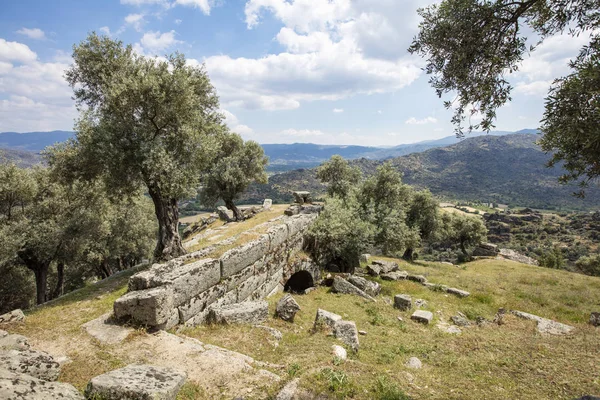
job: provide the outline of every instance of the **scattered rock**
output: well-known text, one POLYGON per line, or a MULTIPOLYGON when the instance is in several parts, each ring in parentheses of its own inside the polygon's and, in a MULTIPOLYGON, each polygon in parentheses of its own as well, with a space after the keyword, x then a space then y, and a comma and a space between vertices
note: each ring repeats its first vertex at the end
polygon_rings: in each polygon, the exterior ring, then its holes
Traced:
POLYGON ((180 389, 183 385, 187 377, 185 373, 169 368, 146 365, 129 365, 129 366, 109 372, 91 379, 87 386, 85 393, 86 398, 100 398, 104 400, 119 400, 123 399, 140 400, 152 400, 156 399, 167 400, 175 400, 180 389))
POLYGON ((374 297, 378 295, 382 289, 380 284, 355 275, 351 275, 348 279, 348 283, 349 282, 360 289, 366 293, 370 296, 374 297))
POLYGON ((264 322, 268 317, 268 303, 265 301, 258 301, 254 302, 250 302, 238 303, 219 307, 215 307, 210 310, 207 317, 207 321, 210 323, 223 324, 250 324, 255 325, 264 322))
POLYGON ((400 270, 399 269, 399 265, 398 264, 394 262, 382 261, 377 261, 377 260, 372 262, 373 265, 379 265, 381 269, 380 273, 384 274, 400 270))
POLYGON ((436 327, 444 332, 451 334, 460 334, 462 333, 461 329, 454 325, 450 325, 444 322, 439 322, 441 323, 436 324, 436 327))
POLYGON ((411 315, 411 319, 418 322, 426 324, 428 324, 432 321, 433 317, 433 315, 431 312, 423 310, 417 310, 411 315))
POLYGON ((333 345, 332 348, 332 350, 334 357, 338 359, 343 361, 347 359, 347 353, 345 349, 341 346, 337 345, 333 345))
POLYGON ((475 248, 472 254, 473 256, 484 257, 494 257, 498 255, 499 251, 498 246, 490 243, 482 243, 475 248))
POLYGON ((30 348, 30 345, 27 338, 24 336, 16 334, 8 334, 7 332, 0 330, 0 350, 26 350, 30 348))
POLYGON ((398 316, 397 319, 398 321, 403 322, 404 322, 403 318, 400 316, 398 316))
POLYGON ((420 283, 424 283, 427 282, 427 278, 422 275, 416 275, 408 274, 406 278, 406 279, 420 283))
POLYGON ((16 309, 12 311, 1 315, 0 316, 0 324, 10 323, 17 322, 21 322, 25 320, 25 316, 22 310, 20 309, 16 309))
POLYGON ((0 367, 16 373, 22 373, 30 375, 36 378, 48 381, 53 381, 57 380, 60 373, 60 365, 54 361, 52 356, 44 352, 32 350, 0 350, 0 367))
POLYGON ((263 203, 262 207, 264 211, 270 210, 272 206, 272 199, 265 199, 263 203))
POLYGON ((460 327, 465 327, 471 325, 471 323, 468 319, 464 314, 459 312, 457 315, 451 317, 452 322, 456 325, 460 327))
POLYGON ((422 364, 421 360, 416 357, 411 357, 406 364, 406 367, 413 369, 420 369, 422 368, 422 364))
POLYGON ((275 399, 276 400, 292 400, 295 396, 298 388, 299 378, 295 378, 284 386, 280 392, 278 394, 275 399))
POLYGON ((351 348, 355 352, 357 352, 359 348, 358 331, 355 322, 351 321, 346 321, 340 320, 335 323, 334 328, 334 332, 335 336, 351 348))
POLYGON ((382 271, 382 267, 380 265, 376 264, 371 264, 366 267, 367 271, 368 274, 372 276, 379 276, 382 271))
POLYGON ((283 337, 282 332, 274 328, 263 325, 256 325, 256 329, 257 328, 267 331, 276 341, 281 341, 283 337))
POLYGON ((509 249, 500 249, 499 254, 502 258, 530 265, 538 266, 539 262, 532 258, 519 253, 513 250, 509 249))
POLYGON ((222 221, 229 222, 233 222, 235 219, 232 211, 228 209, 224 206, 220 206, 218 207, 217 208, 217 213, 219 217, 222 221))
POLYGON ((305 289, 303 293, 305 294, 305 295, 310 293, 315 290, 316 290, 316 287, 310 287, 306 289, 305 289))
POLYGON ((466 291, 454 288, 447 288, 446 292, 452 294, 456 295, 460 297, 466 297, 470 296, 470 293, 466 291))
POLYGON ((428 304, 426 300, 422 299, 418 299, 416 300, 415 301, 415 306, 418 308, 422 308, 427 307, 428 304))
POLYGON ((318 309, 317 311, 313 329, 315 331, 324 326, 328 327, 331 330, 333 330, 337 322, 342 320, 342 317, 336 314, 326 311, 327 310, 318 309))
POLYGON ((332 290, 333 292, 338 293, 356 295, 372 301, 376 300, 363 291, 346 280, 339 276, 335 276, 333 281, 332 290))
POLYGON ((365 336, 367 335, 367 331, 361 330, 358 331, 359 335, 365 336))
POLYGON ((515 310, 512 311, 512 313, 516 316, 523 319, 532 320, 537 322, 537 329, 539 332, 554 335, 565 335, 571 333, 575 328, 571 326, 547 319, 531 314, 515 310))
POLYGON ((594 326, 599 328, 600 324, 600 312, 592 312, 590 316, 590 318, 589 323, 594 326))
POLYGON ((82 325, 86 332, 102 343, 109 344, 117 344, 123 342, 133 330, 132 328, 127 328, 121 325, 118 325, 113 322, 111 318, 111 313, 107 313, 97 318, 82 325))
POLYGON ((289 294, 287 294, 281 298, 277 304, 276 308, 276 312, 277 316, 284 320, 289 322, 293 322, 295 315, 300 309, 299 305, 294 298, 289 294))
POLYGON ((394 307, 404 311, 409 310, 412 308, 412 300, 411 296, 402 294, 399 294, 394 296, 394 307))
POLYGON ((381 274, 381 278, 384 280, 393 281, 403 280, 407 278, 408 274, 407 272, 403 271, 394 271, 390 272, 381 274))
POLYGON ((284 212, 284 214, 287 216, 291 216, 300 214, 301 208, 299 205, 290 205, 284 212))
POLYGON ((75 387, 65 383, 53 382, 45 381, 26 374, 13 372, 0 367, 0 399, 7 399, 47 400, 53 399, 72 400, 83 400, 84 398, 75 387))

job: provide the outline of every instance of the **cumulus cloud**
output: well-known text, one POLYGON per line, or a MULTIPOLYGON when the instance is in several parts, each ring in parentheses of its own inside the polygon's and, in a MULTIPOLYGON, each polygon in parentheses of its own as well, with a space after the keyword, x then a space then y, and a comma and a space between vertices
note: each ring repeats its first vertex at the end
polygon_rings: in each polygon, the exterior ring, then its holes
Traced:
POLYGON ((302 130, 292 129, 288 129, 281 132, 284 136, 302 137, 303 138, 310 137, 321 136, 325 135, 322 131, 318 130, 300 129, 302 130))
POLYGON ((428 116, 428 117, 419 120, 414 117, 412 117, 405 121, 405 124, 414 125, 418 125, 433 124, 439 122, 436 118, 428 116))
POLYGON ((334 108, 333 111, 335 113, 343 113, 344 111, 344 109, 336 108, 334 108))
POLYGON ((104 26, 100 28, 99 27, 99 31, 104 34, 110 37, 111 36, 112 36, 110 29, 108 26, 104 26))
POLYGON ((142 27, 145 22, 143 14, 129 14, 124 18, 126 25, 128 25, 133 26, 136 31, 141 31, 142 27))
POLYGON ((215 1, 209 0, 176 0, 174 5, 179 5, 192 7, 200 9, 205 15, 210 15, 211 8, 215 1))
POLYGON ((0 61, 9 62, 16 62, 25 63, 35 61, 37 57, 36 53, 31 50, 27 45, 17 42, 9 42, 4 39, 0 38, 0 61))
POLYGON ((166 32, 162 33, 158 31, 154 32, 150 31, 144 34, 140 41, 143 48, 155 52, 159 52, 182 42, 175 39, 176 32, 172 29, 170 32, 166 32))
POLYGON ((239 119, 232 113, 224 109, 219 110, 225 117, 225 122, 231 131, 239 134, 246 139, 249 139, 254 134, 254 130, 248 126, 240 123, 239 119))
POLYGON ((28 29, 30 28, 23 28, 19 30, 18 29, 17 33, 24 35, 32 39, 41 40, 47 39, 46 38, 44 31, 38 28, 28 29))

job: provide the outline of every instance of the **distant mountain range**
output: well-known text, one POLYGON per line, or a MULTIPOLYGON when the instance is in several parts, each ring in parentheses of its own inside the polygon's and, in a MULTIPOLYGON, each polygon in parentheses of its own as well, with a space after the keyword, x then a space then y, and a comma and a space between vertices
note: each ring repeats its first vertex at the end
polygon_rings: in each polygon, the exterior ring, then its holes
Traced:
POLYGON ((5 148, 19 150, 25 150, 33 152, 39 152, 48 146, 65 141, 74 136, 74 132, 62 131, 52 131, 48 132, 30 132, 26 133, 6 132, 0 133, 0 148, 5 148))
MULTIPOLYGON (((498 136, 492 135, 469 137, 455 144, 388 159, 404 175, 403 182, 422 188, 426 188, 441 199, 491 202, 545 209, 568 209, 591 210, 600 208, 600 191, 597 186, 588 189, 586 199, 578 199, 571 195, 578 187, 560 185, 557 179, 563 172, 560 167, 549 168, 545 166, 550 156, 543 152, 536 143, 539 135, 527 133, 498 136)), ((267 185, 254 185, 247 194, 246 200, 257 200, 268 198, 276 200, 287 201, 291 200, 290 192, 294 190, 308 190, 316 194, 323 193, 325 188, 316 178, 315 169, 300 169, 271 176, 267 185)), ((363 158, 351 162, 358 165, 367 177, 374 173, 383 160, 368 160, 363 158)))

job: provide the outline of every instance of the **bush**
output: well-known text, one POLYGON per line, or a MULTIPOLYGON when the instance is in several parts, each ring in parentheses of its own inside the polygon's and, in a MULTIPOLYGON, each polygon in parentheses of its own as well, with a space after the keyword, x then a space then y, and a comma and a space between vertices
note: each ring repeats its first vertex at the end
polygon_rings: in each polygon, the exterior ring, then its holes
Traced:
POLYGON ((593 255, 591 256, 584 256, 578 259, 576 263, 576 267, 585 274, 595 276, 600 276, 600 255, 593 255))

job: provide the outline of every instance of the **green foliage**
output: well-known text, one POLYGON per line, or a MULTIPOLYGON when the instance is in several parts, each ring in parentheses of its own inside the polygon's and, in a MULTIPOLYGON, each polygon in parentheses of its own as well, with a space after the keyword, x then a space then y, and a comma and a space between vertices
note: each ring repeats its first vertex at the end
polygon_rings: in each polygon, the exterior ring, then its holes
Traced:
POLYGON ((380 400, 408 400, 411 398, 403 392, 389 377, 381 375, 383 376, 378 376, 373 389, 374 394, 374 398, 380 400))
POLYGON ((346 159, 338 155, 333 155, 329 161, 322 164, 316 171, 317 178, 323 183, 327 183, 327 194, 331 197, 339 197, 343 199, 347 198, 353 188, 357 185, 361 178, 361 171, 356 167, 351 167, 346 159))
POLYGON ((352 397, 356 390, 355 386, 347 375, 343 371, 339 371, 329 368, 324 368, 320 374, 322 379, 325 379, 327 383, 327 387, 329 391, 334 393, 337 398, 341 398, 352 397))
POLYGON ((560 248, 554 247, 549 250, 544 251, 538 258, 539 265, 544 267, 556 269, 563 269, 565 262, 563 254, 560 248))
POLYGON ((486 240, 487 236, 487 230, 485 224, 479 217, 456 213, 445 213, 441 215, 440 222, 441 228, 437 236, 439 240, 443 243, 455 244, 459 246, 462 252, 459 262, 469 261, 470 259, 468 248, 479 244, 486 240))
POLYGON ((219 148, 216 161, 203 177, 203 188, 201 194, 201 202, 208 206, 213 206, 220 198, 224 201, 227 207, 233 211, 238 220, 243 220, 243 217, 233 202, 245 191, 252 182, 267 184, 267 176, 265 172, 265 167, 268 162, 268 158, 264 156, 264 152, 261 146, 253 141, 244 142, 239 134, 226 132, 221 135, 219 148))
POLYGON ((596 276, 600 276, 600 255, 596 255, 590 256, 584 256, 577 260, 576 265, 579 270, 586 274, 596 276))

